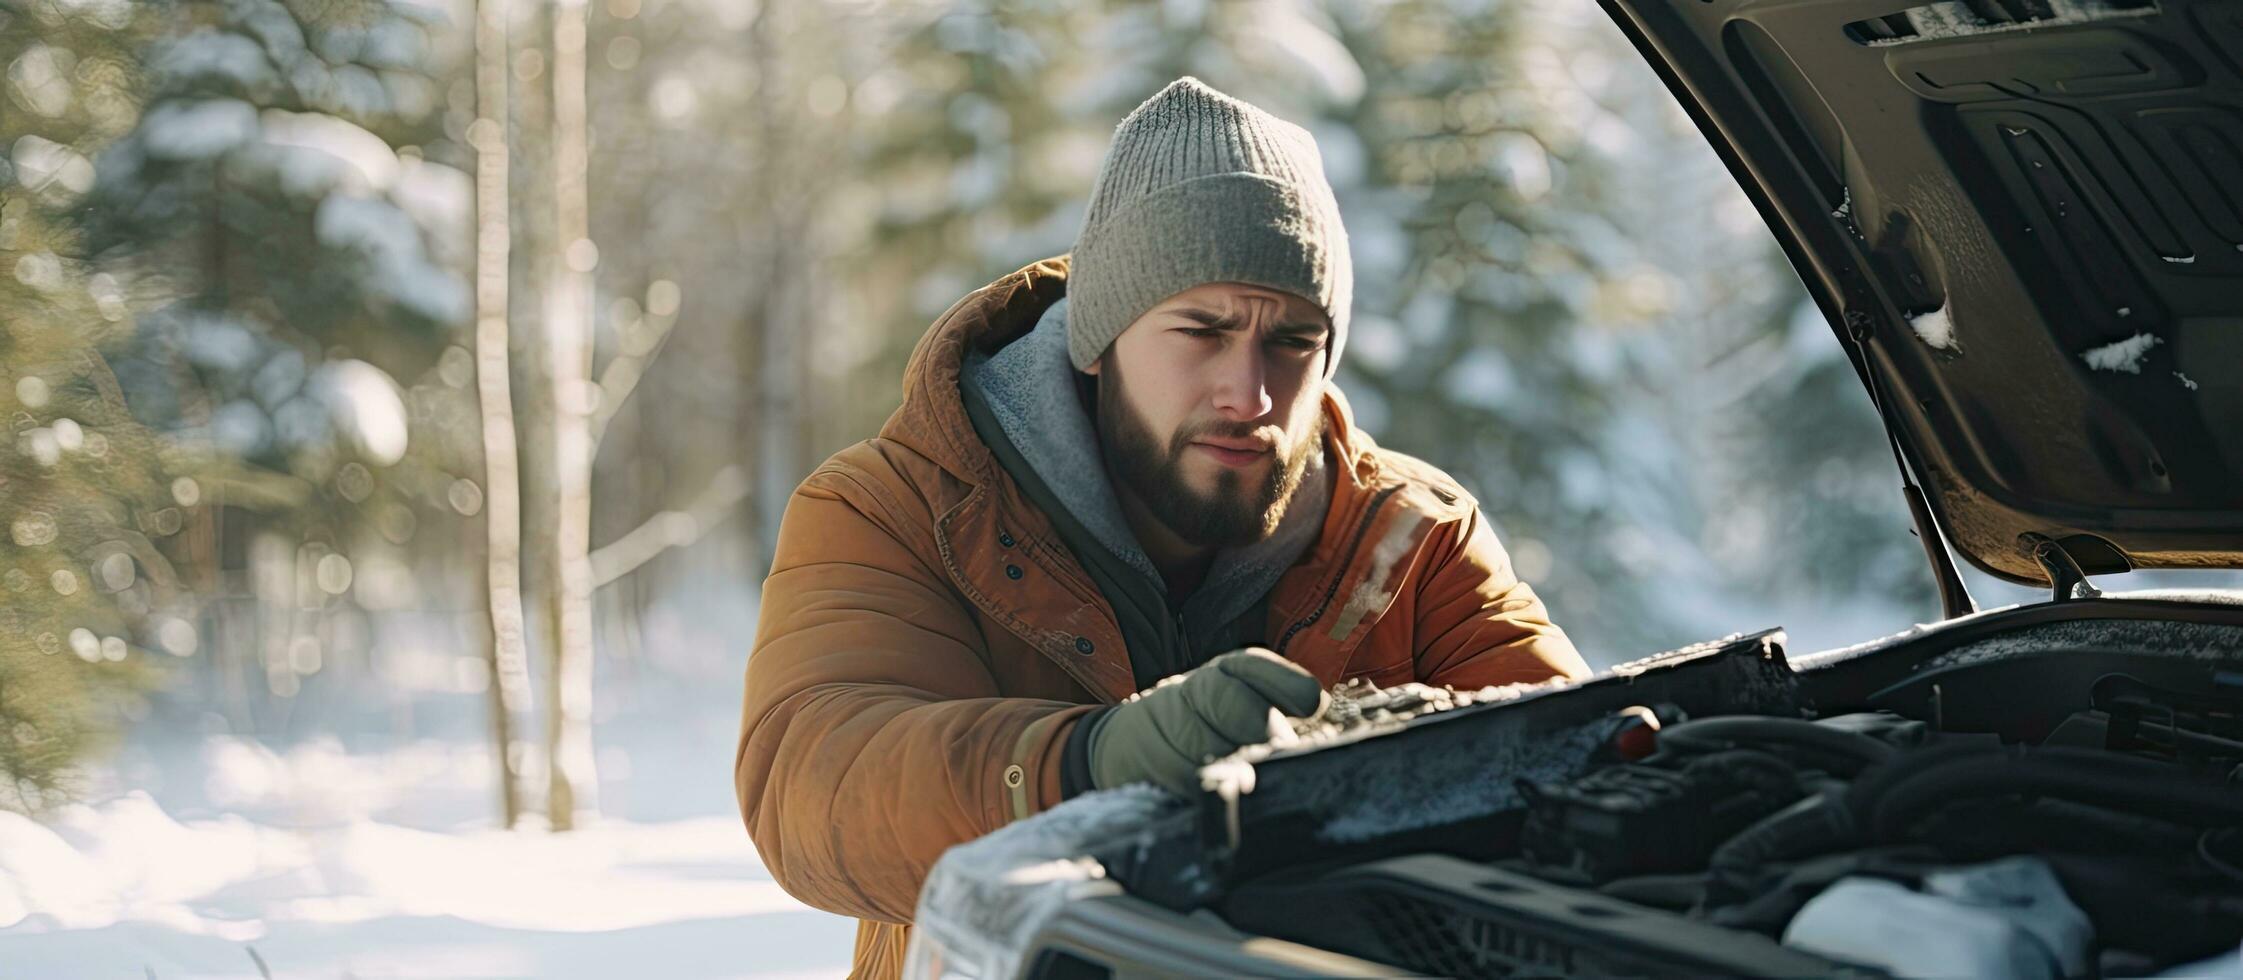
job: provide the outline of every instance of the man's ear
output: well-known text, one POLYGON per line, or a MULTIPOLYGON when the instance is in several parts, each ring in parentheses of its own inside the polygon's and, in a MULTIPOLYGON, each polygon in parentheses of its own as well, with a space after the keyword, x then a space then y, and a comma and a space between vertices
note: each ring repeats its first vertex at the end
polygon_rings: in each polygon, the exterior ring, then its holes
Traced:
POLYGON ((1100 374, 1105 359, 1111 355, 1111 346, 1107 352, 1103 353, 1088 366, 1083 369, 1082 373, 1092 376, 1096 376, 1100 374))

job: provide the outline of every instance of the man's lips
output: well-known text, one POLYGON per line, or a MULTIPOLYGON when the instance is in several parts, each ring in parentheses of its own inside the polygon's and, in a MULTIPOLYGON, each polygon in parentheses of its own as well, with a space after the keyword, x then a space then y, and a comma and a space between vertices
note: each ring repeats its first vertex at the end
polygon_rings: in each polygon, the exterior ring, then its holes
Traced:
POLYGON ((1271 454, 1271 449, 1263 444, 1249 442, 1233 443, 1223 443, 1199 441, 1192 443, 1193 447, 1204 451, 1225 465, 1233 467, 1248 466, 1261 460, 1271 454))

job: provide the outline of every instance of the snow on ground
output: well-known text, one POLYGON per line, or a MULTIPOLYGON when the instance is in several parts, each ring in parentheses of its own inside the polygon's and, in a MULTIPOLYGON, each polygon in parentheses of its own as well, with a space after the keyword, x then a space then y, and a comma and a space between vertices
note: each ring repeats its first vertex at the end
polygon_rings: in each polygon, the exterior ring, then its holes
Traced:
POLYGON ((806 910, 784 894, 757 862, 736 820, 720 817, 645 824, 609 820, 569 835, 489 830, 442 834, 363 819, 317 828, 271 828, 234 815, 181 822, 138 792, 97 805, 72 807, 49 827, 12 813, 0 813, 0 922, 0 956, 11 976, 252 976, 259 958, 278 976, 682 976, 837 975, 844 971, 854 923, 806 910))
POLYGON ((39 821, 0 811, 0 974, 14 977, 257 977, 262 964, 274 977, 503 976, 817 977, 845 974, 855 926, 850 920, 805 908, 785 894, 761 865, 725 793, 730 739, 638 739, 636 766, 616 764, 611 804, 624 813, 565 835, 493 828, 489 756, 479 748, 426 740, 376 752, 348 752, 334 739, 316 739, 279 754, 248 740, 215 735, 155 758, 126 754, 83 803, 62 808, 39 821), (633 807, 632 782, 695 783, 688 793, 635 787, 648 806, 633 807), (635 818, 631 810, 702 812, 635 818))

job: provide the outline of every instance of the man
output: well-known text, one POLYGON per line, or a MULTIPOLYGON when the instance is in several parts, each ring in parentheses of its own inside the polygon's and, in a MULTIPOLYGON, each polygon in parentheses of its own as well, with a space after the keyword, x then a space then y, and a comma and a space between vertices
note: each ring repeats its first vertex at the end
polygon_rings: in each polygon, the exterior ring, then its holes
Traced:
POLYGON ((1328 686, 1348 678, 1472 687, 1585 676, 1584 662, 1510 563, 1470 497, 1431 465, 1375 447, 1330 381, 1348 331, 1352 273, 1344 230, 1312 138, 1305 131, 1186 77, 1146 101, 1118 127, 1073 253, 1027 267, 964 298, 926 333, 907 368, 904 403, 875 438, 839 452, 802 483, 786 510, 749 668, 736 782, 748 828, 775 879, 807 904, 858 917, 857 975, 897 974, 919 886, 943 849, 1091 789, 1147 781, 1188 792, 1200 763, 1267 736, 1270 711, 1312 715, 1328 686))

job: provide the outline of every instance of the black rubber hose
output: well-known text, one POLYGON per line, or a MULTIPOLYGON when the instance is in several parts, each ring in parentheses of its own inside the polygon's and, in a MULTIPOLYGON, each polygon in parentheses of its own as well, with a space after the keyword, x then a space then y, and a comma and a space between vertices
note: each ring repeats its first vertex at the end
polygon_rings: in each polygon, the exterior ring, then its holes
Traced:
POLYGON ((1856 783, 1848 798, 1858 823, 1872 841, 1901 841, 1911 826, 1934 811, 1966 800, 2009 795, 2036 795, 2087 803, 2199 827, 2243 823, 2243 791, 2223 782, 2191 776, 2168 763, 2097 750, 2055 747, 2033 749, 2011 748, 1935 754, 1918 762, 1918 755, 1856 783))
POLYGON ((1703 776, 1751 787, 1769 795, 1782 795, 1788 800, 1798 797, 1798 774, 1794 765, 1771 753, 1756 749, 1739 748, 1720 751, 1694 757, 1680 769, 1688 776, 1703 776))
POLYGON ((1799 801, 1754 823, 1716 848, 1709 861, 1706 900, 1709 907, 1733 903, 1747 896, 1757 870, 1771 862, 1794 859, 1849 848, 1857 843, 1859 834, 1852 813, 1841 790, 1833 789, 1799 801))
POLYGON ((1660 751, 1706 752, 1730 748, 1764 748, 1769 742, 1815 749, 1869 766, 1889 759, 1896 753, 1894 746, 1864 734, 1834 728, 1803 719, 1762 716, 1736 715, 1697 719, 1661 728, 1656 737, 1660 751))

